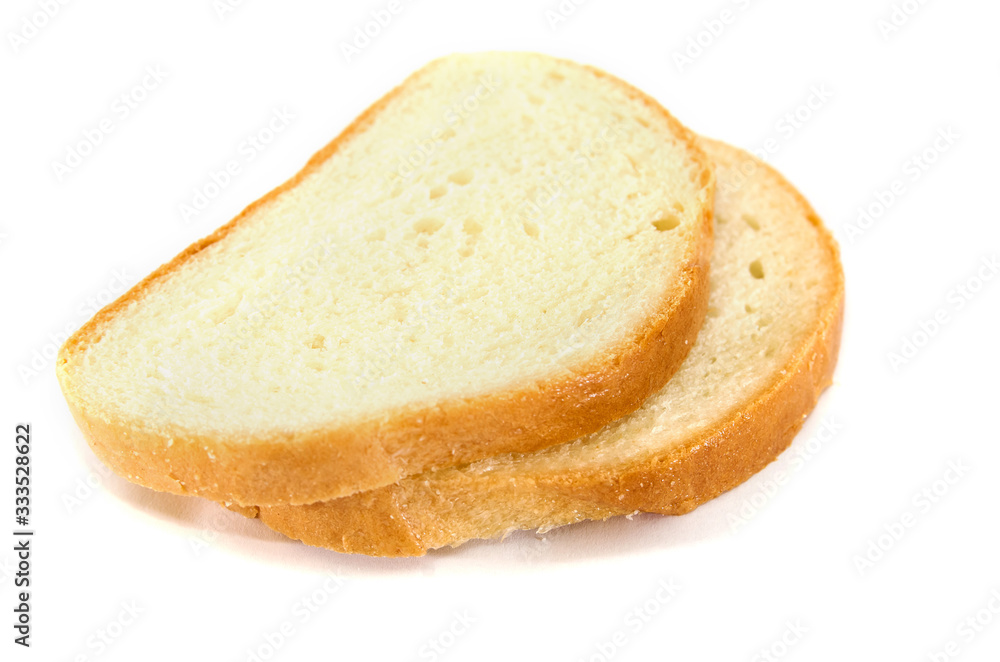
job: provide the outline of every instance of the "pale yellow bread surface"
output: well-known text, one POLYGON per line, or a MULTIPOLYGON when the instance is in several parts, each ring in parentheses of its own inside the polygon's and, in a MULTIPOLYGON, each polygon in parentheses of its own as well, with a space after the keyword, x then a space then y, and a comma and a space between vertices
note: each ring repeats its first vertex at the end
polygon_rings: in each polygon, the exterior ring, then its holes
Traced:
POLYGON ((713 188, 711 166, 688 132, 654 101, 620 81, 587 67, 539 55, 491 53, 447 57, 426 66, 368 110, 294 177, 209 237, 198 242, 94 317, 63 346, 57 368, 63 393, 95 454, 118 474, 155 489, 246 504, 304 504, 391 484, 412 473, 558 444, 592 432, 634 410, 676 371, 697 335, 707 303, 713 188))
POLYGON ((567 444, 532 453, 503 456, 455 468, 413 476, 388 487, 309 506, 240 509, 245 515, 258 515, 269 527, 310 544, 345 552, 385 556, 409 556, 472 539, 499 537, 515 529, 540 529, 641 511, 680 515, 746 480, 785 450, 831 379, 839 347, 844 287, 837 246, 805 199, 779 173, 742 151, 714 141, 702 140, 702 146, 715 163, 718 186, 709 314, 692 351, 672 380, 634 413, 596 433, 567 444))

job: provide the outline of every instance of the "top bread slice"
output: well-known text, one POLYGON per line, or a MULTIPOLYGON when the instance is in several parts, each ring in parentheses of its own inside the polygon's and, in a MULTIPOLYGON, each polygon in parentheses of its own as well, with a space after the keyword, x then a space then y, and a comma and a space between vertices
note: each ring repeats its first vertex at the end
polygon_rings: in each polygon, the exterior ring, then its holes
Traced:
POLYGON ((346 552, 385 556, 409 556, 476 538, 498 537, 516 529, 540 529, 641 511, 680 515, 748 479, 787 447, 832 376, 839 345, 844 289, 837 247, 808 203, 779 174, 743 151, 705 139, 701 145, 716 164, 717 184, 715 250, 711 267, 712 289, 708 316, 690 355, 672 380, 638 411, 597 433, 571 443, 533 453, 507 456, 410 477, 395 485, 341 499, 300 507, 267 507, 238 510, 250 516, 257 514, 270 527, 307 543, 346 552))
POLYGON ((657 103, 624 83, 594 69, 539 55, 492 53, 448 57, 428 65, 369 109, 289 181, 250 206, 232 222, 195 244, 95 316, 65 343, 58 360, 59 383, 96 456, 127 479, 155 489, 245 504, 305 504, 394 483, 406 475, 507 453, 536 450, 592 432, 634 410, 675 372, 696 337, 707 305, 713 180, 710 164, 689 133, 657 103))

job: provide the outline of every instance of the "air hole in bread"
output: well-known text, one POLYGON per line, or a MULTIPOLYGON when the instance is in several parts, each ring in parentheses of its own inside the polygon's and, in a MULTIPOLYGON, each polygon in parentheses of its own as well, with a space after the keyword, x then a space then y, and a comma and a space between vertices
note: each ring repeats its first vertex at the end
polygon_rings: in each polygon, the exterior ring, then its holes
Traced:
POLYGON ((449 180, 455 184, 463 186, 469 183, 473 178, 473 170, 466 168, 454 172, 449 176, 449 180))
POLYGON ((316 334, 310 341, 308 346, 312 349, 316 349, 320 350, 325 348, 325 337, 321 334, 316 334))
POLYGON ((527 235, 536 239, 539 235, 539 226, 535 222, 528 220, 523 222, 524 231, 527 235))
POLYGON ((637 161, 631 154, 625 153, 625 156, 629 163, 634 174, 642 174, 638 166, 637 161))
POLYGON ((466 219, 463 223, 463 231, 467 234, 472 235, 476 235, 481 233, 484 229, 482 225, 478 222, 474 220, 470 219, 466 219))
POLYGON ((764 279, 764 273, 762 265, 760 259, 754 261, 749 265, 749 270, 752 276, 757 279, 764 279))
POLYGON ((576 324, 578 328, 582 326, 591 319, 600 314, 600 308, 596 306, 591 306, 581 313, 578 318, 576 324))
POLYGON ((444 226, 444 222, 440 219, 428 217, 429 218, 422 218, 414 223, 413 228, 418 234, 433 234, 439 230, 444 226))
POLYGON ((652 223, 655 228, 660 232, 673 230, 679 226, 680 222, 679 218, 674 213, 668 213, 652 223))
POLYGON ((758 221, 752 216, 747 214, 743 214, 743 219, 749 227, 756 231, 760 231, 760 225, 758 221))
POLYGON ((443 185, 439 185, 434 187, 429 190, 429 199, 436 199, 442 197, 447 194, 447 186, 443 185))
POLYGON ((386 230, 383 228, 379 228, 367 234, 364 238, 369 242, 385 240, 386 236, 386 230))

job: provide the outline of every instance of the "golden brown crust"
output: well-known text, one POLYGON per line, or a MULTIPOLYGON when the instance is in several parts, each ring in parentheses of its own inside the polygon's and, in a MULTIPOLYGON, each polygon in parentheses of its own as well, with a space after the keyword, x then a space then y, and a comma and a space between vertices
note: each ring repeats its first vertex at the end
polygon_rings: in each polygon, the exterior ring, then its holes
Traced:
POLYGON ((786 449, 832 378, 839 350, 844 306, 844 281, 836 243, 799 192, 779 174, 757 160, 804 209, 828 251, 834 277, 830 299, 824 303, 813 330, 770 384, 682 445, 673 447, 632 466, 587 467, 517 480, 507 473, 497 480, 487 473, 468 476, 457 470, 440 479, 415 476, 375 491, 302 508, 274 507, 260 509, 258 516, 271 528, 307 543, 343 552, 383 556, 418 555, 438 546, 459 544, 469 538, 501 535, 505 530, 476 529, 474 519, 477 509, 513 513, 509 527, 518 521, 566 523, 583 519, 598 519, 639 511, 681 515, 747 480, 786 449), (357 511, 366 510, 363 522, 357 511))
POLYGON ((403 496, 397 484, 359 493, 339 499, 302 506, 277 506, 260 508, 257 513, 243 513, 249 516, 256 515, 278 532, 295 531, 296 537, 312 545, 348 552, 376 556, 394 557, 423 555, 429 549, 420 539, 414 527, 406 518, 404 509, 400 507, 400 500, 403 496), (335 513, 336 526, 330 527, 331 513, 335 513))
POLYGON ((158 281, 178 270, 202 250, 223 238, 253 211, 294 186, 353 137, 367 128, 381 110, 434 66, 433 62, 374 104, 313 158, 292 178, 246 208, 237 217, 162 266, 91 319, 62 346, 56 371, 69 407, 96 455, 118 474, 153 489, 248 505, 313 503, 393 483, 402 477, 437 467, 456 465, 507 452, 528 452, 581 437, 637 409, 648 396, 661 388, 681 365, 700 328, 707 305, 714 183, 711 165, 691 134, 650 97, 602 72, 590 70, 621 85, 630 95, 660 113, 699 169, 704 198, 693 241, 677 282, 668 283, 660 311, 602 360, 570 368, 567 373, 526 388, 391 412, 383 418, 345 427, 293 432, 250 440, 147 429, 142 422, 116 419, 101 411, 89 410, 77 395, 66 359, 100 338, 104 324, 144 297, 158 281))

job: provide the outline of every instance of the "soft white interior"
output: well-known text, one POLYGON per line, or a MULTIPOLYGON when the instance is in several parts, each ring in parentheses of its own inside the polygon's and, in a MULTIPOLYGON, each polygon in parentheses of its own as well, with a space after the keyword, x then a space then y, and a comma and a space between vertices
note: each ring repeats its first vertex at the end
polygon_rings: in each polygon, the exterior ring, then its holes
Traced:
MULTIPOLYGON (((404 406, 510 388, 580 366, 615 347, 651 314, 677 276, 679 257, 694 240, 693 220, 702 212, 697 168, 662 116, 616 84, 581 67, 531 55, 485 54, 451 57, 434 64, 373 116, 371 126, 355 135, 299 185, 256 209, 246 221, 102 327, 100 338, 69 358, 79 395, 109 416, 200 431, 238 433, 327 425, 404 406)), ((731 322, 756 331, 761 352, 782 340, 763 320, 781 314, 767 298, 787 263, 767 240, 767 223, 755 238, 769 280, 718 285, 738 288, 739 300, 756 308, 731 322)), ((717 385, 685 380, 688 400, 717 385)), ((685 422, 698 408, 678 401, 673 417, 685 422)))

